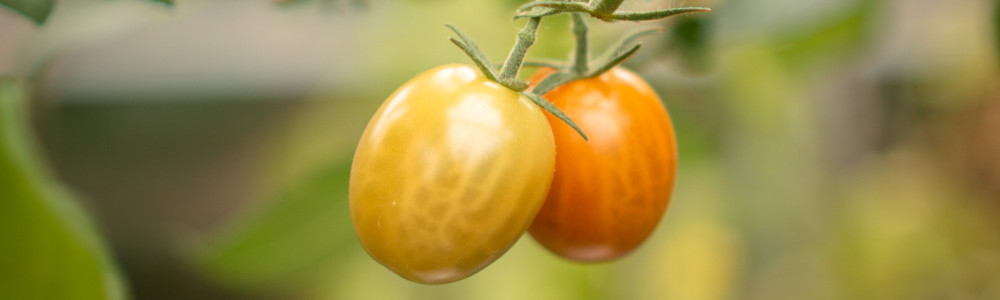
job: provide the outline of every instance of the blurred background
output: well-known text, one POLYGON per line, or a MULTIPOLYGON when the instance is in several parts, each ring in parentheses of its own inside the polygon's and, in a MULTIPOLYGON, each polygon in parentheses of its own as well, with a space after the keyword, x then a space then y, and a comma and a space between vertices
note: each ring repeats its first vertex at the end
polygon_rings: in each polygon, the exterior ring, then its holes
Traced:
MULTIPOLYGON (((452 35, 443 25, 452 24, 467 32, 493 62, 505 57, 523 21, 509 20, 520 0, 302 0, 296 1, 178 0, 173 7, 152 1, 60 0, 45 25, 38 25, 7 8, 0 9, 0 74, 23 77, 31 136, 37 143, 38 169, 47 169, 66 191, 58 199, 78 205, 89 217, 97 256, 105 261, 92 276, 109 276, 94 295, 123 294, 135 299, 1000 299, 1000 86, 997 2, 985 0, 627 0, 621 9, 630 11, 683 6, 708 6, 713 12, 639 24, 591 22, 593 48, 601 50, 628 30, 645 25, 663 26, 666 33, 643 39, 644 47, 624 65, 645 77, 665 102, 677 130, 681 161, 671 207, 656 232, 634 254, 613 263, 583 265, 562 260, 525 235, 505 256, 469 279, 442 286, 419 285, 402 279, 367 256, 351 230, 346 200, 347 175, 356 142, 377 105, 410 77, 440 64, 470 62, 447 38, 452 35)), ((566 16, 546 18, 529 57, 565 59, 572 44, 566 16)), ((45 261, 53 244, 17 248, 21 240, 0 235, 0 255, 45 261)), ((64 270, 94 257, 61 255, 52 270, 64 270)), ((31 227, 32 217, 0 219, 2 226, 31 227)), ((18 194, 0 189, 0 205, 14 203, 18 194)), ((1 280, 13 280, 20 276, 0 266, 1 280)), ((0 294, 17 295, 17 286, 0 286, 0 294)), ((26 285, 50 289, 45 280, 26 285)))

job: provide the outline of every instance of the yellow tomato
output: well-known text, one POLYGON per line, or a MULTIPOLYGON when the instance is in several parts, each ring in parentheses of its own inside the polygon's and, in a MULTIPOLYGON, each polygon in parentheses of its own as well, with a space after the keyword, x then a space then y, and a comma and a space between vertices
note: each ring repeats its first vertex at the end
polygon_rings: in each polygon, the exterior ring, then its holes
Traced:
POLYGON ((463 65, 445 65, 425 72, 407 82, 385 101, 369 122, 359 143, 352 166, 349 191, 350 210, 354 227, 361 244, 374 259, 403 277, 421 283, 447 283, 468 277, 485 267, 507 251, 528 228, 544 201, 552 179, 555 160, 554 138, 542 110, 522 95, 485 78, 474 67, 463 65))

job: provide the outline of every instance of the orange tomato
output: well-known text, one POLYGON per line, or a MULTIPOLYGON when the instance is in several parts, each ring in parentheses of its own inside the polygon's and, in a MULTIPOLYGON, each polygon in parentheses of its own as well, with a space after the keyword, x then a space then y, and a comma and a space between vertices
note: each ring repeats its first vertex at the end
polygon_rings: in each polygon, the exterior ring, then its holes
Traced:
MULTIPOLYGON (((668 113, 651 87, 636 74, 619 67, 596 77, 572 81, 549 92, 543 96, 573 119, 589 137, 588 143, 570 127, 554 116, 547 114, 556 142, 556 170, 546 201, 530 228, 531 235, 546 248, 567 259, 584 262, 606 261, 621 257, 633 251, 652 233, 668 206, 675 180, 677 161, 677 150, 674 132, 668 113)), ((554 71, 550 69, 542 69, 531 78, 531 83, 536 84, 554 71)))

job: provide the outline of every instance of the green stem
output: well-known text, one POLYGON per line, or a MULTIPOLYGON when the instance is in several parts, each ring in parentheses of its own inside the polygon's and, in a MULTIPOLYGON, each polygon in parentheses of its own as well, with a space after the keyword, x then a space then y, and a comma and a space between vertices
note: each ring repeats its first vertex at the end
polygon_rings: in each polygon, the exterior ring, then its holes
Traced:
POLYGON ((656 11, 640 12, 616 12, 623 0, 593 0, 587 3, 572 1, 542 1, 530 2, 519 7, 514 18, 531 17, 540 17, 566 13, 586 13, 593 17, 606 22, 623 21, 643 21, 660 19, 679 14, 694 12, 703 12, 710 11, 710 8, 700 7, 686 7, 674 8, 656 11))
POLYGON ((528 49, 534 44, 537 31, 541 18, 539 17, 531 17, 528 21, 524 28, 519 31, 515 45, 501 69, 499 76, 501 81, 515 81, 522 65, 528 49))
POLYGON ((608 15, 613 13, 617 10, 624 0, 592 0, 590 5, 594 7, 594 9, 592 13, 598 15, 608 15))
POLYGON ((557 10, 558 13, 581 12, 591 12, 594 8, 588 4, 578 2, 556 1, 539 1, 535 2, 530 2, 523 5, 516 10, 519 14, 527 12, 537 7, 549 8, 557 10))
POLYGON ((680 7, 682 8, 677 8, 646 12, 633 12, 615 13, 605 16, 598 16, 598 18, 604 19, 609 21, 613 20, 638 21, 655 20, 686 13, 699 12, 706 12, 711 10, 709 8, 701 7, 680 7))
POLYGON ((589 61, 588 28, 583 18, 582 13, 571 13, 572 21, 572 30, 575 36, 576 47, 572 57, 574 62, 573 67, 574 71, 579 75, 586 74, 589 67, 589 61))

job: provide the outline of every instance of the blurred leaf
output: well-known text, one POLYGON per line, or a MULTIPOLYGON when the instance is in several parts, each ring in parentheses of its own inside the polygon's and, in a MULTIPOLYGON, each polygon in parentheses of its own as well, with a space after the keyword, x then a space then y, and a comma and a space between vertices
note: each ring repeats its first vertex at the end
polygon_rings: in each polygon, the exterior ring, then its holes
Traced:
POLYGON ((350 168, 349 159, 345 159, 339 164, 321 168, 297 186, 291 187, 247 218, 236 222, 203 249, 199 249, 194 258, 204 271, 218 280, 238 288, 256 288, 283 284, 283 280, 298 278, 302 274, 318 271, 324 262, 333 257, 348 244, 355 241, 348 210, 347 189, 350 168))
POLYGON ((347 9, 361 11, 367 9, 370 5, 370 0, 271 0, 278 5, 295 5, 300 4, 315 3, 324 8, 330 9, 347 8, 347 9))
POLYGON ((790 66, 805 66, 805 63, 823 59, 836 58, 846 54, 851 54, 866 43, 875 28, 877 15, 877 10, 881 1, 855 0, 853 6, 839 16, 828 20, 824 23, 810 27, 806 30, 796 32, 777 39, 776 46, 781 50, 780 55, 790 66))
POLYGON ((0 266, 0 299, 122 299, 124 292, 119 278, 93 228, 81 210, 75 206, 72 199, 46 174, 31 142, 22 109, 24 99, 19 82, 11 78, 0 77, 0 200, 0 266))
POLYGON ((39 25, 44 24, 54 7, 54 0, 0 0, 0 3, 31 19, 39 25))
POLYGON ((174 1, 172 0, 151 0, 149 1, 157 2, 169 5, 173 5, 174 3, 174 1))
POLYGON ((677 49, 682 57, 681 61, 683 66, 688 70, 697 72, 704 71, 710 67, 709 54, 711 50, 711 45, 709 40, 711 20, 704 14, 692 14, 692 15, 677 19, 668 38, 669 42, 664 50, 671 51, 677 49))

